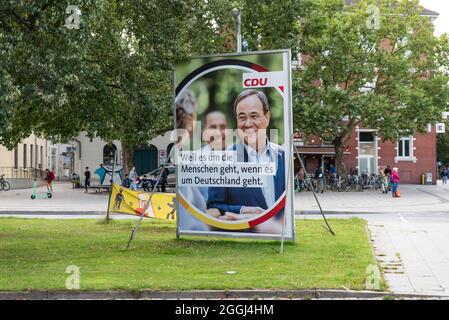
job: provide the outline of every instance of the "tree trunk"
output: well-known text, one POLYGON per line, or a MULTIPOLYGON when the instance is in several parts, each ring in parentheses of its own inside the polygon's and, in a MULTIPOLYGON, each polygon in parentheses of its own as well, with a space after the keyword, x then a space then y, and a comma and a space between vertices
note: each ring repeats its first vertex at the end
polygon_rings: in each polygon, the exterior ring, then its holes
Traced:
POLYGON ((123 162, 123 166, 124 172, 128 174, 134 165, 134 153, 135 147, 133 146, 128 145, 124 142, 122 140, 122 146, 123 162))
POLYGON ((347 180, 347 172, 344 161, 344 150, 345 146, 341 139, 339 138, 333 141, 335 152, 336 157, 335 158, 335 162, 338 175, 343 179, 347 180))

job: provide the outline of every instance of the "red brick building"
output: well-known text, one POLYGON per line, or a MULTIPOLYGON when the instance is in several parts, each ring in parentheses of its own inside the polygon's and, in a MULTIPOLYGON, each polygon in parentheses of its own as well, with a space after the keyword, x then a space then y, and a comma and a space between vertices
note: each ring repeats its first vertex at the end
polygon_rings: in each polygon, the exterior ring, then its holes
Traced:
MULTIPOLYGON (((421 184, 423 174, 428 173, 432 173, 432 183, 435 184, 437 175, 436 148, 436 130, 435 126, 429 126, 427 133, 421 134, 417 134, 414 136, 402 137, 396 142, 387 141, 383 142, 381 138, 377 136, 375 130, 356 127, 346 145, 345 152, 345 163, 347 170, 353 169, 357 169, 359 174, 364 172, 377 173, 379 166, 383 166, 398 167, 402 183, 421 184)), ((299 133, 294 138, 294 143, 304 160, 306 168, 309 173, 313 173, 318 165, 324 170, 328 169, 331 165, 335 165, 335 151, 333 145, 315 137, 309 138, 304 140, 299 133)), ((300 165, 298 160, 295 155, 295 170, 299 170, 300 165)))
MULTIPOLYGON (((377 173, 380 166, 398 167, 401 183, 422 184, 422 175, 426 173, 431 173, 432 177, 432 184, 436 184, 438 166, 436 156, 436 129, 435 125, 429 125, 427 133, 406 137, 402 137, 396 142, 387 141, 382 142, 382 138, 377 136, 375 130, 358 127, 356 127, 346 145, 345 152, 345 164, 347 170, 356 169, 359 174, 366 172, 377 173)), ((318 137, 309 137, 305 139, 298 132, 295 136, 294 143, 304 160, 306 168, 308 173, 313 173, 317 166, 321 166, 323 171, 335 164, 335 153, 334 146, 329 142, 324 141, 318 137)), ((429 17, 432 21, 438 17, 438 13, 424 8, 420 15, 429 17)), ((299 170, 300 166, 299 160, 295 157, 295 171, 299 170)), ((346 4, 350 4, 354 1, 346 0, 346 4)), ((388 41, 381 45, 388 47, 388 41)), ((303 60, 308 57, 302 56, 303 60)), ((317 86, 319 86, 319 81, 317 81, 317 86)))

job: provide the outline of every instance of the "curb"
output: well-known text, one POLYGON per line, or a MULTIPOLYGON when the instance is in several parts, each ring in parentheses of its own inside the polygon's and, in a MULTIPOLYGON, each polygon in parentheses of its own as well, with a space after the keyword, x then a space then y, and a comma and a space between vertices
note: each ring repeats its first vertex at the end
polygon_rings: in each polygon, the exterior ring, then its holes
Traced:
MULTIPOLYGON (((389 212, 370 212, 350 211, 341 211, 323 210, 324 215, 335 215, 340 214, 345 215, 364 214, 392 214, 389 212)), ((300 211, 295 211, 295 215, 321 215, 321 211, 319 210, 298 210, 300 211)))
MULTIPOLYGON (((63 211, 65 210, 57 211, 54 210, 50 211, 18 211, 4 210, 0 210, 0 215, 25 215, 29 216, 36 215, 68 215, 66 216, 75 215, 106 215, 106 211, 63 211)), ((323 210, 324 215, 351 215, 378 214, 392 214, 405 213, 403 212, 397 212, 393 211, 389 212, 372 212, 350 211, 341 211, 323 210)), ((295 212, 295 216, 308 215, 321 215, 321 212, 318 210, 300 210, 295 212)), ((442 211, 417 211, 417 213, 446 213, 448 212, 442 211)), ((125 214, 119 214, 115 213, 112 215, 127 215, 125 214)))
MULTIPOLYGON (((446 214, 449 212, 445 211, 419 211, 421 210, 415 211, 399 211, 379 212, 370 211, 366 212, 362 211, 343 211, 327 210, 323 210, 324 215, 363 215, 367 214, 368 215, 397 214, 412 213, 427 214, 436 214, 434 213, 441 214, 446 214)), ((299 210, 295 211, 295 216, 306 215, 321 215, 321 212, 318 210, 299 210)))
POLYGON ((404 294, 386 292, 339 290, 227 290, 209 290, 175 291, 138 290, 136 291, 36 291, 14 292, 0 292, 0 300, 100 300, 123 299, 147 299, 170 300, 186 299, 190 300, 201 299, 210 299, 214 300, 231 299, 247 299, 251 300, 264 299, 367 299, 381 299, 386 297, 402 299, 406 298, 411 299, 436 299, 449 300, 449 296, 444 296, 420 294, 404 294))
POLYGON ((44 211, 46 210, 38 211, 10 211, 2 210, 1 212, 0 210, 0 215, 106 215, 107 211, 63 211, 65 210, 57 211, 54 210, 50 211, 44 211))

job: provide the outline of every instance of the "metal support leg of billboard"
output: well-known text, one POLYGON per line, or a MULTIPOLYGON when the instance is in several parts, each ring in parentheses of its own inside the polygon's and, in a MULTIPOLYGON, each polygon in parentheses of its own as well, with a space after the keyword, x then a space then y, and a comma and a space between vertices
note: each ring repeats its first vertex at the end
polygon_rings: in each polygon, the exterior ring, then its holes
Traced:
MULTIPOLYGON (((285 217, 285 210, 284 213, 284 218, 281 231, 281 240, 280 249, 278 252, 276 249, 272 248, 275 252, 279 254, 283 254, 284 249, 285 231, 285 227, 287 219, 285 217)), ((289 187, 295 188, 292 180, 291 179, 291 171, 294 166, 294 162, 292 161, 288 166, 287 179, 288 177, 286 188, 286 190, 289 190, 289 187)), ((291 200, 294 201, 294 199, 291 200)), ((294 223, 294 221, 291 222, 294 223)))
MULTIPOLYGON (((284 249, 285 231, 286 217, 285 211, 284 209, 284 214, 282 226, 281 233, 281 238, 280 249, 278 252, 276 249, 272 248, 272 250, 279 254, 283 254, 284 249)), ((287 182, 286 190, 288 190, 288 188, 289 184, 287 182)), ((288 179, 290 180, 289 176, 288 174, 288 179)), ((290 165, 289 168, 291 167, 290 165)), ((289 170, 290 172, 290 169, 289 170)))
POLYGON ((134 238, 141 223, 143 219, 144 215, 151 203, 151 200, 160 181, 162 176, 162 174, 167 166, 168 162, 168 159, 170 159, 173 152, 176 148, 176 146, 173 146, 168 156, 167 160, 164 164, 158 176, 158 178, 156 182, 153 187, 152 191, 150 192, 150 196, 138 221, 136 225, 132 230, 127 246, 127 250, 129 247, 131 242, 134 238))
POLYGON ((311 186, 314 197, 319 207, 321 214, 322 215, 327 226, 327 227, 324 228, 331 233, 333 235, 335 235, 334 231, 332 229, 329 224, 323 211, 320 203, 317 197, 313 183, 311 182, 305 166, 301 156, 296 146, 294 145, 296 155, 298 156, 299 160, 301 165, 304 170, 304 173, 305 177, 308 181, 310 186, 311 186))
MULTIPOLYGON (((276 252, 280 254, 283 254, 284 249, 285 229, 285 225, 287 220, 285 211, 284 209, 284 214, 281 232, 281 238, 280 251, 278 252, 277 250, 273 249, 276 252)), ((286 190, 289 190, 289 187, 292 187, 291 175, 291 171, 294 165, 293 160, 288 166, 287 179, 286 190)), ((294 199, 291 200, 294 201, 294 199)), ((294 221, 291 222, 294 223, 294 221)), ((294 213, 293 216, 294 218, 294 213)))

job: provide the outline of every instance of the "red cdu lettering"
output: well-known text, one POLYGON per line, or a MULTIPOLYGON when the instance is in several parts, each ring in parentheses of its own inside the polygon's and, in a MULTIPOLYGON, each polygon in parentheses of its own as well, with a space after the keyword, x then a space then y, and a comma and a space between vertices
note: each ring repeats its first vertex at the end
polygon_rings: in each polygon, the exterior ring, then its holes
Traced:
POLYGON ((267 85, 268 79, 266 78, 254 78, 252 79, 246 79, 244 82, 244 86, 247 87, 251 86, 252 87, 258 87, 267 85))

